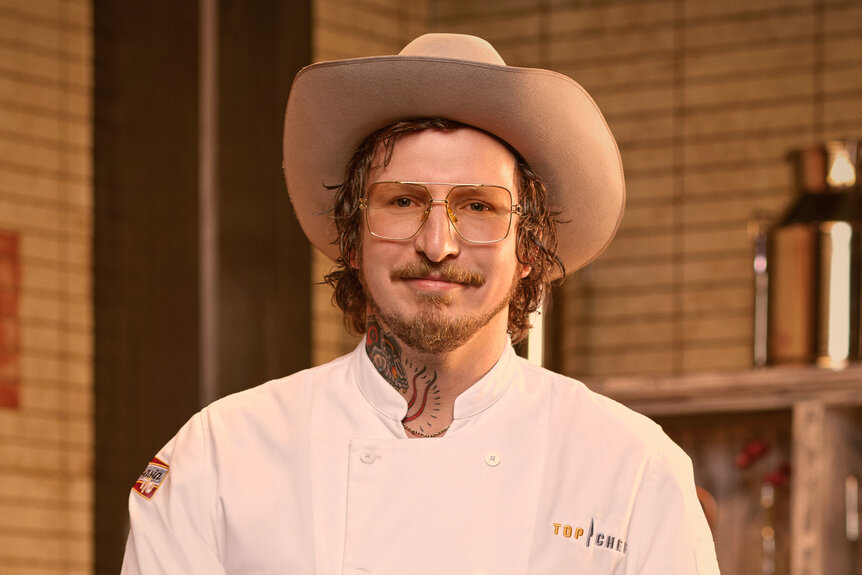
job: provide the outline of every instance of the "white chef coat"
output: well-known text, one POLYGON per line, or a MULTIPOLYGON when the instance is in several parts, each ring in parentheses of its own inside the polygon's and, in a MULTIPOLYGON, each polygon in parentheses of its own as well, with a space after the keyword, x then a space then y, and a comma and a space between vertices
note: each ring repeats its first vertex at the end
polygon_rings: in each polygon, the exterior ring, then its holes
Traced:
POLYGON ((131 526, 123 569, 123 574, 344 574, 348 575, 559 574, 570 573, 635 575, 718 574, 712 538, 695 494, 690 460, 653 422, 565 377, 525 362, 508 345, 494 369, 455 400, 453 423, 444 438, 408 439, 400 423, 408 408, 404 399, 378 374, 365 353, 363 341, 354 352, 332 362, 219 400, 195 415, 157 455, 169 472, 154 474, 159 485, 130 493, 131 526))

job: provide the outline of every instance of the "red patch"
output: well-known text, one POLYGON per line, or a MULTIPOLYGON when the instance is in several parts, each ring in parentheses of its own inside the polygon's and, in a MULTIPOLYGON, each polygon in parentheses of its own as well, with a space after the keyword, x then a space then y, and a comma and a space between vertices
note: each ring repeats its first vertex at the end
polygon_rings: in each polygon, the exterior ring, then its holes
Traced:
POLYGON ((133 490, 146 499, 151 499, 159 488, 166 478, 169 470, 168 464, 154 457, 133 486, 133 490))
POLYGON ((20 379, 19 362, 20 351, 19 342, 19 298, 21 278, 18 235, 11 232, 0 231, 0 407, 18 408, 19 404, 19 383, 20 379))

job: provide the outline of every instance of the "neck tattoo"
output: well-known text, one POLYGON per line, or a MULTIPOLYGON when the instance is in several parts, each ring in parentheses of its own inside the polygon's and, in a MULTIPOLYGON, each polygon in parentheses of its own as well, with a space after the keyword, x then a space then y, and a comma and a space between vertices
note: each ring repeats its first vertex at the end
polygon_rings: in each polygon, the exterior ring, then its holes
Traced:
POLYGON ((367 320, 366 337, 366 353, 381 376, 407 400, 408 406, 407 414, 402 421, 404 428, 412 434, 422 437, 435 437, 443 434, 450 426, 442 427, 438 420, 441 408, 441 395, 437 380, 437 373, 424 365, 420 365, 403 356, 400 343, 388 332, 384 331, 374 316, 369 316, 367 320))

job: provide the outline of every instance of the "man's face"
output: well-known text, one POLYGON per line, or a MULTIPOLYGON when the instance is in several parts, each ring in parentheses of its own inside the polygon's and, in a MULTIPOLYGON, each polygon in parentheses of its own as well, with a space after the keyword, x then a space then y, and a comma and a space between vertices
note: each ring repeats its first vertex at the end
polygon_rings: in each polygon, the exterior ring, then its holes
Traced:
MULTIPOLYGON (((369 311, 393 331, 400 340, 420 352, 438 353, 457 348, 490 323, 506 331, 508 304, 517 281, 529 273, 529 269, 519 264, 516 257, 516 216, 507 237, 502 241, 490 244, 473 244, 461 238, 450 222, 443 203, 434 206, 421 229, 413 238, 399 241, 382 239, 370 234, 363 218, 362 241, 359 262, 362 281, 371 307, 369 311)), ((514 204, 518 201, 515 185, 515 158, 505 146, 490 136, 474 129, 464 128, 454 131, 426 130, 402 137, 396 144, 389 164, 371 172, 368 182, 391 181, 436 182, 496 185, 512 191, 514 204)), ((427 185, 434 199, 444 199, 452 186, 427 185)), ((380 164, 379 158, 375 158, 374 166, 380 164)))

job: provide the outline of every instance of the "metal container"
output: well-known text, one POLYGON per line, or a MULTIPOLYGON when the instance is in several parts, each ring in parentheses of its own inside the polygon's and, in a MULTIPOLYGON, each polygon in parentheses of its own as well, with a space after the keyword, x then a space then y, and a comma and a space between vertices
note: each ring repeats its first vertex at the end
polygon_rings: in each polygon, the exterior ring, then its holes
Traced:
POLYGON ((860 337, 862 298, 859 281, 862 275, 862 198, 856 175, 861 162, 857 140, 829 141, 820 147, 795 151, 788 156, 795 166, 798 195, 794 204, 769 232, 768 361, 772 364, 805 363, 838 370, 861 356, 860 337))

